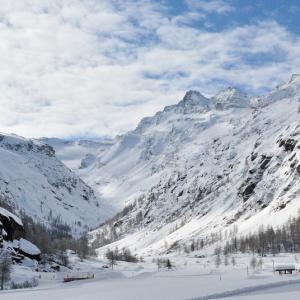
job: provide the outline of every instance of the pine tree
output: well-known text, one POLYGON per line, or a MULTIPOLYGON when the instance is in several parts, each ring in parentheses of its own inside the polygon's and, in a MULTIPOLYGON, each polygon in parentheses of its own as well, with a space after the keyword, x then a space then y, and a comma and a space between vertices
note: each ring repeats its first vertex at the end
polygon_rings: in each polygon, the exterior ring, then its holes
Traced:
POLYGON ((190 247, 192 253, 193 252, 195 251, 195 244, 194 240, 193 240, 190 247))
POLYGON ((172 265, 170 260, 168 259, 167 259, 166 264, 166 266, 168 269, 172 269, 172 265))

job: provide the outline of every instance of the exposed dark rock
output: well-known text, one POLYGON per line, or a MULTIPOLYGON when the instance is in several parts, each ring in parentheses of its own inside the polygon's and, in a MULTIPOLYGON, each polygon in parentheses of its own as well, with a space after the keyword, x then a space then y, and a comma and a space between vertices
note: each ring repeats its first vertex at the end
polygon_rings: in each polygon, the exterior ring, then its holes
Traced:
POLYGON ((19 263, 26 257, 33 259, 40 260, 41 258, 41 253, 39 249, 34 245, 28 241, 24 239, 25 233, 24 227, 21 220, 16 216, 5 209, 1 207, 0 210, 0 247, 3 247, 3 241, 7 241, 11 246, 6 247, 8 251, 9 250, 12 256, 12 260, 19 263))
POLYGON ((272 156, 264 156, 263 154, 262 158, 262 162, 260 166, 259 165, 260 169, 265 170, 268 166, 269 163, 272 158, 272 156))
POLYGON ((243 198, 244 201, 247 201, 251 196, 254 192, 255 189, 257 185, 261 180, 266 169, 267 169, 272 158, 272 156, 270 156, 262 155, 260 160, 257 166, 249 170, 250 175, 246 180, 241 186, 238 191, 238 195, 243 198))
POLYGON ((247 185, 246 186, 242 192, 240 193, 244 200, 244 201, 248 200, 254 191, 255 187, 256 187, 256 183, 254 182, 252 182, 247 185))
POLYGON ((18 241, 15 241, 14 244, 14 249, 19 255, 27 257, 31 259, 36 259, 34 260, 40 261, 41 259, 41 253, 39 249, 34 245, 30 242, 22 238, 18 241))
POLYGON ((292 152, 294 149, 298 141, 294 139, 291 138, 284 140, 285 139, 279 140, 279 147, 284 147, 284 150, 287 152, 292 152))
POLYGON ((251 161, 254 161, 257 157, 257 153, 252 153, 251 156, 251 161))
POLYGON ((25 233, 22 225, 15 221, 15 219, 11 216, 12 214, 5 210, 6 209, 1 208, 0 215, 0 220, 1 224, 0 227, 0 231, 5 230, 6 234, 2 237, 6 240, 13 241, 14 239, 18 239, 24 236, 25 233))

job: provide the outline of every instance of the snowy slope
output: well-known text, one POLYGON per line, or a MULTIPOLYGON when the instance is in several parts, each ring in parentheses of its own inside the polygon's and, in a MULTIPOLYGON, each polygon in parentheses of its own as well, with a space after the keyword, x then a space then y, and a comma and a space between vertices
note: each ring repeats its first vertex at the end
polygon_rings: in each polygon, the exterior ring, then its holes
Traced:
POLYGON ((8 135, 0 134, 0 197, 18 212, 24 211, 28 215, 32 217, 37 221, 50 225, 54 219, 60 218, 62 222, 70 225, 74 233, 78 232, 97 225, 103 220, 103 213, 100 207, 99 202, 91 188, 60 161, 56 157, 53 148, 41 142, 29 140, 13 135, 8 135))
MULTIPOLYGON (((300 76, 294 75, 289 82, 279 86, 268 94, 260 97, 250 97, 233 88, 222 91, 209 100, 198 92, 191 91, 176 105, 169 106, 154 116, 143 119, 135 130, 119 138, 116 143, 97 157, 96 161, 87 168, 84 178, 98 190, 104 199, 110 199, 115 207, 120 208, 129 203, 134 205, 125 216, 120 216, 114 223, 114 229, 123 237, 115 245, 128 246, 135 250, 149 253, 165 251, 165 245, 206 235, 213 231, 230 230, 237 224, 241 233, 257 229, 260 224, 280 224, 284 222, 300 208, 300 151, 299 147, 300 129, 299 101, 300 97, 300 76)), ((94 232, 102 232, 103 228, 94 232)))

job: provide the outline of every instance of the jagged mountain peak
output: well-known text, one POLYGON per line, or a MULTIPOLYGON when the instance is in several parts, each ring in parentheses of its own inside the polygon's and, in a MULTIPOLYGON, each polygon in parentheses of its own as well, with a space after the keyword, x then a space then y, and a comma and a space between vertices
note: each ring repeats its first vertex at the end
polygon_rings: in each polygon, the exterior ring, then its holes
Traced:
MULTIPOLYGON (((300 74, 292 74, 292 75, 288 81, 284 82, 279 85, 273 90, 269 93, 272 94, 273 94, 279 91, 289 91, 289 92, 294 94, 299 92, 300 88, 300 74)), ((290 94, 287 95, 290 96, 290 94)))
POLYGON ((271 91, 271 92, 264 96, 253 98, 252 101, 253 106, 258 106, 263 107, 271 104, 278 101, 289 98, 292 102, 295 98, 299 99, 300 91, 300 75, 298 74, 293 74, 290 79, 290 80, 285 83, 281 84, 271 91))
POLYGON ((199 91, 193 90, 188 90, 185 95, 181 101, 179 102, 181 103, 187 105, 185 104, 196 105, 201 105, 204 101, 205 103, 209 100, 206 97, 202 95, 199 91))
POLYGON ((193 90, 188 90, 182 100, 177 104, 177 107, 183 107, 186 111, 187 112, 194 112, 195 110, 204 109, 208 109, 209 107, 209 99, 202 95, 199 91, 193 90))
POLYGON ((213 97, 212 98, 208 98, 196 90, 191 90, 187 91, 182 99, 178 103, 173 105, 167 106, 162 111, 158 112, 152 117, 147 117, 143 118, 136 128, 136 132, 142 132, 150 126, 156 125, 160 124, 165 121, 169 118, 172 118, 174 123, 174 116, 179 115, 178 118, 183 117, 180 115, 198 114, 202 114, 215 109, 240 108, 244 108, 249 107, 250 97, 239 89, 233 87, 229 87, 222 90, 213 97))
POLYGON ((204 112, 210 109, 210 103, 209 99, 202 95, 199 91, 194 90, 190 90, 185 93, 185 95, 181 101, 174 105, 168 106, 164 108, 164 112, 167 112, 171 111, 171 112, 187 114, 192 113, 199 113, 204 112))
POLYGON ((144 132, 146 129, 155 124, 158 125, 170 118, 182 117, 182 115, 195 114, 200 114, 209 111, 212 107, 209 99, 204 96, 198 91, 192 90, 188 90, 185 94, 183 98, 178 103, 173 105, 167 106, 161 111, 157 112, 154 116, 150 117, 146 117, 141 120, 136 129, 135 132, 138 133, 144 132))
POLYGON ((235 87, 229 87, 227 88, 222 90, 210 99, 214 104, 216 108, 216 109, 220 109, 233 108, 233 107, 237 108, 241 108, 248 107, 249 105, 249 96, 235 87))
POLYGON ((291 79, 290 77, 289 83, 298 83, 299 85, 300 81, 300 74, 292 74, 291 79))

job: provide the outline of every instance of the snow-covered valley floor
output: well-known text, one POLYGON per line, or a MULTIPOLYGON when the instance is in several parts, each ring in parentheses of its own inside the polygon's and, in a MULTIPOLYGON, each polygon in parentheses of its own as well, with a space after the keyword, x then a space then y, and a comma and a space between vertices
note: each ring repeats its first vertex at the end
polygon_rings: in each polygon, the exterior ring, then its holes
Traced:
MULTIPOLYGON (((157 266, 151 261, 137 264, 123 263, 118 263, 114 270, 101 268, 105 262, 93 259, 82 262, 77 261, 74 266, 76 271, 92 271, 95 275, 95 279, 79 281, 68 283, 62 283, 64 272, 54 273, 38 273, 40 283, 38 287, 30 289, 8 290, 0 293, 0 299, 17 300, 35 300, 39 299, 48 300, 60 299, 67 300, 127 300, 204 299, 230 299, 234 300, 261 299, 300 299, 300 273, 279 276, 273 273, 273 262, 278 263, 297 263, 297 256, 291 255, 282 255, 274 257, 263 257, 263 267, 255 271, 250 269, 247 275, 247 267, 251 258, 250 256, 235 255, 237 263, 235 267, 228 265, 215 268, 212 257, 207 258, 181 257, 171 257, 171 261, 177 266, 172 270, 163 270, 157 271, 157 266)), ((21 276, 28 276, 26 272, 21 276)))

